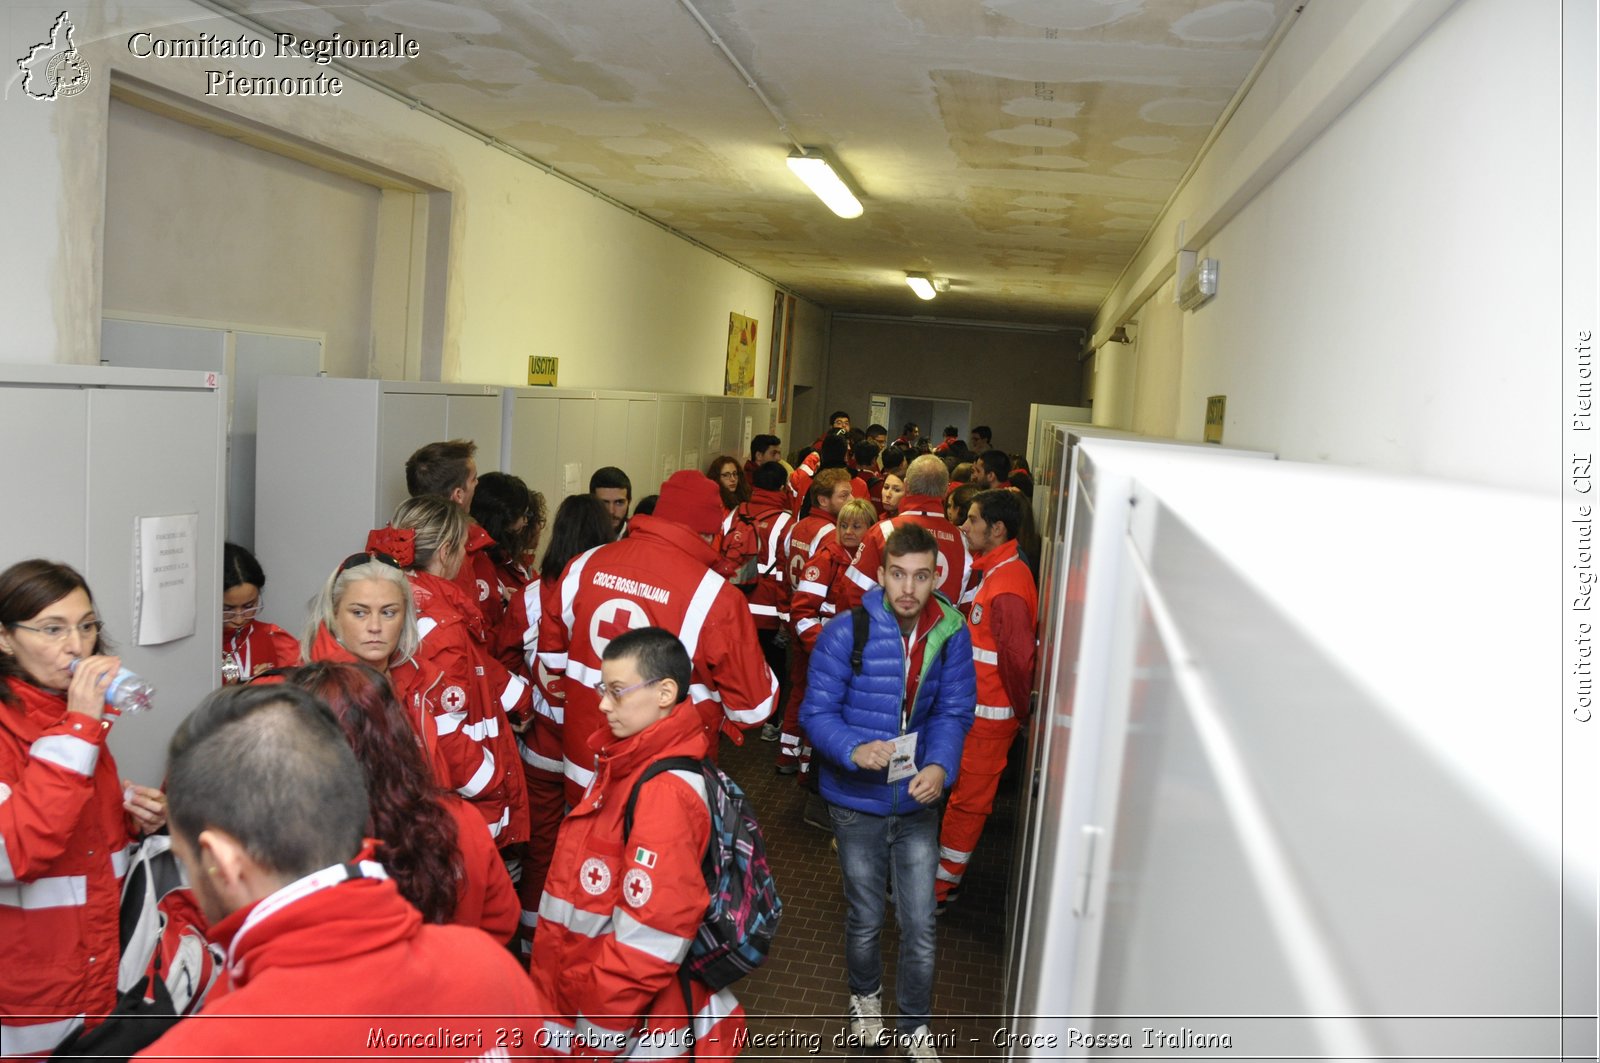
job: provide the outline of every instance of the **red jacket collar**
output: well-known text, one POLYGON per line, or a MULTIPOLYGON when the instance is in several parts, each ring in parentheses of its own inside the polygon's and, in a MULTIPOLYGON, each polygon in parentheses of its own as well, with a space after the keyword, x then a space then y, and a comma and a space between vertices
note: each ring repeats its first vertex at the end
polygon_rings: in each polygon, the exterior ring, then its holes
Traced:
POLYGON ((1006 561, 1018 557, 1018 543, 1017 539, 1012 539, 989 551, 974 558, 974 570, 981 573, 989 571, 1006 561))
POLYGON ((596 753, 596 778, 618 779, 627 777, 642 769, 650 763, 668 756, 690 756, 702 758, 708 754, 709 746, 703 721, 690 700, 678 704, 671 715, 644 730, 621 739, 614 738, 607 724, 602 722, 588 739, 589 748, 596 753))
POLYGON ((19 736, 28 742, 37 739, 45 729, 60 722, 67 713, 67 704, 64 694, 40 688, 25 680, 12 676, 1 679, 17 704, 13 705, 0 704, 0 713, 4 713, 25 726, 26 734, 19 728, 19 736))
POLYGON ((902 498, 898 511, 899 517, 914 514, 944 517, 945 513, 942 499, 932 496, 912 494, 908 493, 902 498))
POLYGON ((789 511, 791 507, 791 499, 785 491, 753 488, 751 498, 746 504, 752 512, 761 511, 789 511))

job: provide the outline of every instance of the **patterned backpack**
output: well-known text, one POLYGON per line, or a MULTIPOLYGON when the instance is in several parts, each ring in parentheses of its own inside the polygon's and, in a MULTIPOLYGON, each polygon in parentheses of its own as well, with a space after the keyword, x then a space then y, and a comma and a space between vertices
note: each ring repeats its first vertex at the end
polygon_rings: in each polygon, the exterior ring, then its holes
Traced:
POLYGON ((766 855, 763 835, 749 801, 737 784, 710 761, 687 757, 668 757, 649 765, 632 788, 624 812, 624 842, 631 833, 635 807, 641 786, 655 775, 668 771, 698 772, 704 780, 712 827, 708 848, 703 864, 710 902, 681 971, 713 989, 721 989, 750 973, 766 960, 783 908, 766 855))

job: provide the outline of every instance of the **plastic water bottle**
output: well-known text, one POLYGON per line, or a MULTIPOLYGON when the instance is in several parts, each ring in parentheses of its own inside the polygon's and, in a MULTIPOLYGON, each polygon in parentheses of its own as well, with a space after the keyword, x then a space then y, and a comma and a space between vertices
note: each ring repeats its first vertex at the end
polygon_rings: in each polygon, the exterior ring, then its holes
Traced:
MULTIPOLYGON (((105 692, 105 703, 119 715, 131 715, 151 709, 155 688, 151 683, 126 668, 120 668, 112 678, 105 692)), ((75 673, 79 660, 73 660, 69 669, 75 673)))

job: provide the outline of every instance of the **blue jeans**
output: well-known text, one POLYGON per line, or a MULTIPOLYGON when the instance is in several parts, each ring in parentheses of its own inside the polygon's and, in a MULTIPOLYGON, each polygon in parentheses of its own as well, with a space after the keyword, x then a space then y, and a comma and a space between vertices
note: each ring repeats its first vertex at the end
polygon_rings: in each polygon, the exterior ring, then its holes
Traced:
POLYGON ((899 1030, 906 1034, 931 1021, 932 990, 935 965, 935 877, 938 864, 939 811, 937 805, 902 814, 879 816, 832 804, 828 805, 837 841, 847 909, 846 934, 846 961, 851 994, 870 994, 881 989, 883 967, 879 940, 886 906, 885 889, 891 870, 900 941, 896 994, 899 1030))

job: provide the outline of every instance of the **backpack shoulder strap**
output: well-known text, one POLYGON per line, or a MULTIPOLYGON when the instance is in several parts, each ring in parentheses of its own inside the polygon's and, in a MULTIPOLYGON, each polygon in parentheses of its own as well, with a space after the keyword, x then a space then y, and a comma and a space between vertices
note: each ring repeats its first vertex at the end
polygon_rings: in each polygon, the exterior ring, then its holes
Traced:
POLYGON ((636 804, 643 785, 658 774, 671 771, 689 771, 703 774, 704 760, 687 756, 666 757, 649 765, 640 776, 631 789, 624 810, 624 830, 623 839, 625 843, 631 834, 636 804))
POLYGON ((865 606, 857 605, 851 609, 853 632, 852 650, 850 659, 852 674, 857 675, 861 674, 864 657, 864 651, 870 631, 870 616, 865 606))

